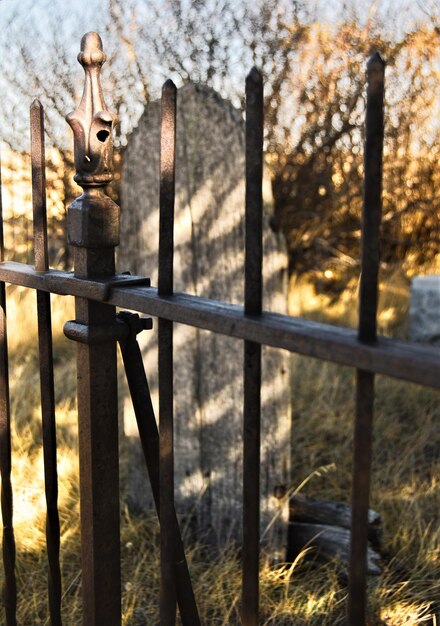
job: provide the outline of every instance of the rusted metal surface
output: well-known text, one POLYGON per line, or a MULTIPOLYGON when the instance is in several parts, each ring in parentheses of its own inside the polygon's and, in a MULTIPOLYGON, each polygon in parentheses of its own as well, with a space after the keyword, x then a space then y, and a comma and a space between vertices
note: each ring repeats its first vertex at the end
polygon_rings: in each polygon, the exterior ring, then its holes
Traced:
MULTIPOLYGON (((363 212, 362 217, 362 239, 358 337, 361 342, 375 343, 377 335, 377 313, 380 227, 382 208, 382 161, 384 126, 383 104, 384 100, 384 75, 385 65, 379 54, 375 53, 370 59, 367 65, 367 90, 366 139, 364 161, 365 172, 363 212)), ((368 515, 373 433, 374 377, 373 373, 359 369, 357 373, 356 396, 356 409, 354 439, 354 459, 352 493, 352 526, 349 583, 348 620, 350 626, 365 626, 366 620, 368 515)))
MULTIPOLYGON (((83 616, 84 626, 121 626, 120 539, 116 346, 115 337, 109 337, 107 341, 96 343, 77 343, 78 412, 80 479, 83 616)), ((68 233, 70 243, 75 246, 74 271, 77 278, 107 280, 115 275, 114 247, 119 243, 119 208, 102 190, 112 180, 112 130, 117 118, 105 107, 99 80, 99 73, 105 58, 100 37, 95 33, 87 33, 82 39, 78 59, 85 71, 85 86, 80 106, 66 118, 73 130, 76 173, 75 180, 85 191, 68 209, 68 233)), ((93 327, 116 326, 115 307, 78 297, 75 302, 76 322, 93 327)))
MULTIPOLYGON (((16 626, 17 589, 15 571, 16 550, 13 523, 13 496, 11 480, 11 432, 8 353, 6 309, 6 296, 5 283, 0 281, 0 466, 1 488, 1 506, 3 527, 2 536, 2 550, 4 574, 3 598, 6 621, 6 626, 16 626)), ((4 261, 4 241, 2 196, 1 173, 0 175, 0 262, 4 261)))
MULTIPOLYGON (((244 307, 177 292, 168 297, 158 295, 157 288, 117 287, 111 289, 106 302, 113 305, 200 328, 239 339, 243 339, 343 365, 354 367, 434 388, 440 389, 440 353, 435 347, 382 337, 378 337, 374 344, 360 343, 355 330, 264 311, 259 317, 244 317, 244 307)), ((108 282, 101 278, 91 279, 77 278, 68 273, 51 270, 48 274, 39 274, 29 265, 11 262, 0 263, 0 281, 32 288, 58 293, 90 298, 102 302, 102 286, 108 282)))
MULTIPOLYGON (((242 561, 242 597, 241 618, 243 626, 259 626, 259 549, 260 501, 260 430, 261 408, 261 344, 250 341, 244 341, 244 394, 243 417, 243 538, 242 561)), ((263 83, 261 74, 254 67, 246 78, 246 198, 245 221, 245 295, 244 314, 258 317, 262 311, 262 204, 263 144, 263 83)))
MULTIPOLYGON (((174 502, 174 443, 173 380, 173 326, 171 321, 160 318, 158 324, 158 380, 159 402, 160 460, 160 512, 161 568, 160 617, 162 626, 174 626, 176 618, 175 562, 176 554, 174 521, 175 517, 174 502)), ((158 283, 158 294, 165 296, 172 295, 173 288, 174 207, 175 185, 176 96, 176 86, 169 80, 163 85, 161 104, 160 184, 159 268, 158 283)))
POLYGON ((64 328, 64 333, 67 338, 87 345, 104 343, 110 340, 115 340, 119 341, 125 339, 127 334, 127 329, 126 325, 116 320, 111 324, 96 324, 90 325, 72 320, 65 323, 64 328))
POLYGON ((262 245, 263 225, 262 216, 263 206, 262 189, 263 167, 263 140, 264 124, 263 101, 263 79, 259 71, 254 67, 246 78, 246 188, 245 233, 245 315, 257 316, 261 314, 263 293, 262 276, 263 249, 262 245))
POLYGON ((366 135, 364 161, 364 190, 362 224, 361 275, 360 285, 359 326, 358 333, 360 342, 375 342, 377 334, 378 276, 380 256, 380 227, 382 211, 382 162, 384 131, 384 85, 385 63, 377 52, 368 61, 367 72, 366 135))
POLYGON ((134 286, 150 286, 150 278, 126 274, 118 274, 113 277, 107 278, 98 277, 94 278, 76 277, 73 273, 56 270, 50 270, 46 272, 40 272, 36 274, 33 267, 25 264, 13 262, 0 263, 0 274, 6 282, 49 292, 60 295, 70 295, 83 297, 102 302, 109 300, 113 289, 117 287, 134 286))
MULTIPOLYGON (((60 527, 58 509, 58 487, 54 381, 50 293, 36 290, 39 349, 41 404, 43 432, 43 446, 46 504, 47 508, 46 521, 46 540, 49 570, 48 575, 48 595, 51 626, 61 626, 61 597, 62 589, 59 557, 60 553, 60 527)), ((35 271, 40 272, 48 272, 49 266, 47 231, 44 130, 44 111, 39 101, 35 99, 30 108, 33 219, 34 231, 35 271)))
MULTIPOLYGON (((163 523, 160 512, 159 457, 159 434, 139 345, 136 339, 136 335, 143 330, 151 328, 151 318, 142 319, 136 314, 124 311, 118 314, 118 319, 123 321, 128 329, 128 333, 125 339, 119 340, 127 379, 133 404, 143 451, 156 508, 161 524, 163 523)), ((170 531, 173 535, 175 550, 173 561, 173 573, 175 580, 177 600, 183 626, 199 626, 201 622, 199 617, 177 518, 173 507, 170 531)))
MULTIPOLYGON (((119 522, 119 485, 116 360, 115 339, 103 343, 90 345, 78 343, 77 354, 78 382, 78 407, 82 559, 83 626, 97 626, 105 623, 111 626, 120 626, 120 545, 119 522)), ((115 318, 115 308, 77 298, 76 307, 76 319, 80 322, 93 325, 112 324, 115 318)))
POLYGON ((159 294, 164 296, 173 294, 173 267, 174 245, 174 218, 175 182, 176 122, 177 90, 172 80, 167 80, 163 85, 161 103, 161 138, 160 161, 160 196, 159 243, 158 290, 159 294))
POLYGON ((99 80, 99 74, 106 57, 102 49, 102 41, 97 33, 87 33, 82 39, 78 60, 85 70, 85 84, 81 101, 77 109, 67 115, 66 119, 72 129, 74 136, 74 156, 76 172, 74 179, 85 192, 70 205, 68 215, 68 230, 69 242, 77 247, 86 249, 113 248, 119 244, 119 208, 105 193, 103 188, 113 180, 112 162, 113 148, 112 131, 118 120, 116 116, 108 110, 105 104, 99 80))
POLYGON ((76 173, 74 177, 75 182, 86 191, 92 187, 102 188, 111 182, 113 178, 113 142, 112 131, 118 121, 116 115, 107 109, 103 96, 99 78, 100 70, 106 59, 100 36, 94 32, 89 32, 83 36, 78 61, 85 70, 85 78, 84 89, 81 101, 77 109, 66 116, 66 120, 71 127, 74 134, 74 158, 76 173))
POLYGON ((35 270, 38 272, 47 272, 49 268, 49 263, 47 233, 46 189, 45 162, 44 119, 44 108, 36 98, 32 103, 30 109, 31 164, 32 178, 33 229, 34 231, 34 248, 35 270))

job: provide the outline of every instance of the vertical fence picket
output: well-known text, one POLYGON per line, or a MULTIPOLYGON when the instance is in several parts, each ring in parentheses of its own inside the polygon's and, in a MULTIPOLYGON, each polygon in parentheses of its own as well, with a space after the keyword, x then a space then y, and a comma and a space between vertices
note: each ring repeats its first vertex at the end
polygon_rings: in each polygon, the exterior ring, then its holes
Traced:
MULTIPOLYGON (((370 59, 367 65, 367 97, 366 124, 364 200, 362 222, 362 241, 358 339, 363 342, 375 343, 377 334, 377 313, 380 228, 382 205, 381 193, 382 185, 382 161, 384 126, 383 108, 384 94, 384 73, 385 65, 380 55, 376 53, 370 59)), ((350 563, 348 614, 349 626, 364 626, 366 622, 367 535, 372 445, 374 390, 374 374, 363 370, 357 370, 356 411, 354 441, 354 460, 352 494, 353 511, 352 516, 352 533, 350 563)))
MULTIPOLYGON (((174 496, 174 471, 173 394, 173 322, 159 318, 158 326, 159 431, 160 435, 160 520, 161 574, 160 609, 161 626, 174 626, 176 618, 176 596, 175 573, 176 547, 174 496)), ((159 267, 158 290, 159 295, 171 295, 173 291, 173 270, 175 171, 176 96, 176 88, 172 80, 167 80, 162 89, 161 112, 160 181, 159 267)))
MULTIPOLYGON (((0 465, 1 487, 1 505, 3 526, 2 539, 3 564, 4 568, 4 587, 3 594, 7 626, 17 626, 16 616, 17 596, 15 569, 16 552, 13 525, 13 499, 11 479, 11 434, 10 411, 9 378, 7 332, 6 311, 6 296, 5 283, 0 281, 0 465)), ((0 166, 0 261, 4 261, 4 237, 3 216, 1 174, 1 163, 0 166)))
MULTIPOLYGON (((61 578, 59 558, 60 548, 60 529, 57 503, 58 495, 57 457, 53 361, 50 293, 37 290, 37 309, 40 369, 41 407, 42 412, 45 489, 47 509, 46 526, 46 539, 49 569, 48 591, 51 626, 61 626, 61 578)), ((33 215, 34 229, 35 269, 45 273, 49 268, 47 233, 44 129, 44 109, 38 100, 33 101, 30 111, 33 215)))
MULTIPOLYGON (((260 426, 261 404, 261 345, 250 341, 244 341, 244 393, 243 462, 243 541, 242 564, 242 599, 241 618, 243 626, 257 626, 259 622, 259 541, 260 506, 260 426)), ((246 78, 246 203, 245 226, 245 304, 244 309, 246 315, 260 315, 262 310, 262 181, 263 159, 263 83, 261 74, 254 67, 246 78)))

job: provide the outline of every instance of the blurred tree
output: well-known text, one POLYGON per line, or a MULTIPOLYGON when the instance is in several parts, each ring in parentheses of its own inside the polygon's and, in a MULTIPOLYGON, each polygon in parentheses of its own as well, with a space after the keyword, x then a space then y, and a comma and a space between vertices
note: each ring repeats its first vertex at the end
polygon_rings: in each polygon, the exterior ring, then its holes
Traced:
POLYGON ((319 23, 319 4, 312 14, 300 1, 273 0, 238 3, 231 0, 170 0, 145 3, 135 0, 90 0, 100 3, 99 24, 89 23, 78 8, 49 2, 44 20, 39 23, 32 8, 24 20, 22 11, 11 14, 8 25, 0 34, 0 47, 8 48, 8 54, 0 56, 0 75, 8 95, 0 103, 4 142, 21 150, 26 149, 27 119, 22 113, 24 103, 39 95, 46 106, 48 140, 65 165, 68 175, 63 175, 65 204, 77 193, 70 184, 72 160, 63 117, 80 97, 78 75, 72 72, 72 59, 77 51, 78 34, 95 27, 102 34, 108 59, 103 76, 110 107, 118 113, 121 121, 115 141, 121 152, 147 101, 159 93, 160 83, 170 75, 178 85, 190 80, 208 84, 237 105, 242 106, 244 77, 252 63, 260 67, 265 75, 266 153, 272 177, 275 203, 274 228, 283 230, 288 244, 291 272, 312 271, 325 287, 335 288, 335 281, 357 271, 362 191, 365 61, 374 48, 380 51, 387 61, 386 82, 386 139, 384 165, 384 192, 383 259, 386 264, 407 258, 418 264, 433 257, 438 242, 439 176, 439 122, 438 85, 440 58, 438 16, 433 9, 423 25, 415 25, 410 32, 397 33, 392 13, 386 13, 387 25, 381 24, 376 2, 362 22, 357 16, 355 2, 347 3, 332 23, 319 23))
MULTIPOLYGON (((82 82, 72 68, 72 61, 78 51, 79 36, 95 27, 104 39, 107 58, 103 73, 103 86, 110 108, 117 113, 120 121, 115 136, 116 165, 121 162, 121 156, 129 134, 137 122, 150 96, 159 94, 162 81, 171 75, 178 84, 191 81, 209 84, 226 96, 232 97, 239 106, 241 101, 245 74, 254 61, 271 73, 275 56, 290 55, 287 44, 276 53, 277 26, 282 14, 290 23, 296 18, 297 4, 288 0, 239 4, 230 0, 169 0, 162 2, 143 3, 138 0, 92 0, 99 18, 98 23, 88 22, 82 6, 45 2, 27 2, 27 10, 22 6, 11 12, 5 26, 0 32, 0 75, 7 96, 0 101, 0 118, 2 122, 2 140, 13 150, 25 153, 29 151, 28 106, 34 97, 39 97, 45 106, 48 165, 63 184, 57 186, 57 195, 65 202, 48 203, 52 235, 62 236, 57 242, 64 251, 61 256, 64 267, 70 266, 68 248, 64 239, 66 208, 79 190, 72 181, 73 162, 70 138, 64 119, 65 113, 73 110, 81 95, 82 82)), ((119 174, 116 167, 115 183, 111 193, 117 196, 119 174)), ((49 199, 51 194, 49 175, 48 180, 49 199)))
POLYGON ((358 268, 362 192, 365 61, 373 49, 380 50, 387 61, 386 80, 386 130, 384 160, 384 210, 382 236, 382 260, 386 263, 401 261, 409 256, 414 264, 432 259, 438 249, 439 177, 438 69, 440 60, 438 33, 430 26, 421 27, 398 40, 382 37, 372 23, 363 28, 356 22, 346 21, 338 26, 315 24, 308 29, 307 38, 298 52, 297 71, 289 75, 276 102, 269 102, 272 112, 268 158, 272 168, 275 203, 274 227, 283 229, 289 245, 291 272, 313 271, 323 286, 333 287, 341 275, 345 278, 358 268))

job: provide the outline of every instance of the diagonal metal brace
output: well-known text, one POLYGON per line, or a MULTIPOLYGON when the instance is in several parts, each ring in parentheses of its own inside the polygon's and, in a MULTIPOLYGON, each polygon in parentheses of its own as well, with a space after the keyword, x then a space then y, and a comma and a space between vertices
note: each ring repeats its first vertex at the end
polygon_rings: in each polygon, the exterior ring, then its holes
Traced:
MULTIPOLYGON (((141 318, 136 314, 126 311, 121 311, 117 316, 118 322, 126 324, 127 331, 124 336, 118 339, 134 409, 140 437, 157 513, 160 521, 159 462, 159 434, 144 367, 140 348, 136 338, 137 334, 146 328, 151 328, 151 318, 141 318)), ((199 616, 191 581, 183 543, 176 514, 174 512, 175 562, 175 581, 179 608, 183 626, 200 626, 201 622, 199 616)))

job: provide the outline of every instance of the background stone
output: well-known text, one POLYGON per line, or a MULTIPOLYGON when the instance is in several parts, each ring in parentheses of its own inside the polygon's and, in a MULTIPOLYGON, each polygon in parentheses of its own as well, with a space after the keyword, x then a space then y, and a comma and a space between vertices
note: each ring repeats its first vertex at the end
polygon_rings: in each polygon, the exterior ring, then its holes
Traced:
POLYGON ((429 275, 425 276, 418 276, 413 279, 411 287, 409 321, 409 336, 410 340, 435 344, 440 344, 440 275, 429 275))
MULTIPOLYGON (((244 125, 241 112, 208 88, 188 83, 178 91, 174 281, 175 290, 223 301, 242 303, 244 291, 244 125)), ((242 503, 242 468, 243 342, 175 323, 174 340, 175 440, 176 502, 178 513, 184 513, 188 525, 212 544, 222 544, 230 538, 239 539, 242 503)), ((131 137, 124 157, 121 186, 121 244, 119 250, 119 270, 150 276, 153 285, 157 285, 157 262, 159 219, 159 178, 160 102, 153 102, 146 109, 131 137)), ((276 515, 277 519, 265 536, 272 546, 282 552, 285 541, 288 507, 273 497, 274 487, 289 481, 290 445, 289 357, 287 352, 264 347, 263 351, 261 500, 262 534, 276 515)), ((264 309, 286 313, 287 259, 282 239, 270 230, 266 215, 264 231, 264 309)), ((141 511, 152 507, 151 493, 144 488, 145 478, 130 402, 127 398, 124 404, 124 429, 127 436, 135 438, 126 472, 128 505, 134 510, 141 511)), ((157 415, 157 324, 153 331, 144 333, 141 340, 146 367, 157 415)))

